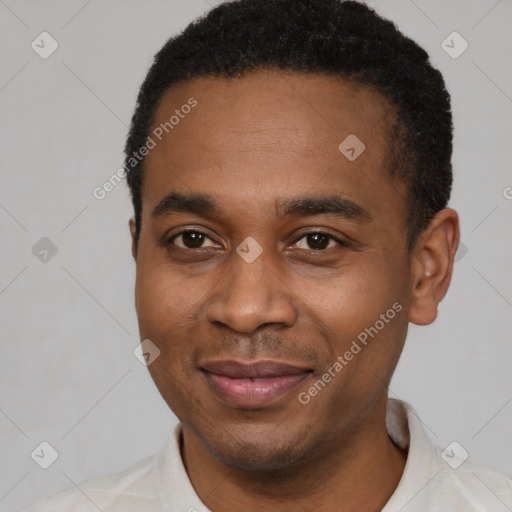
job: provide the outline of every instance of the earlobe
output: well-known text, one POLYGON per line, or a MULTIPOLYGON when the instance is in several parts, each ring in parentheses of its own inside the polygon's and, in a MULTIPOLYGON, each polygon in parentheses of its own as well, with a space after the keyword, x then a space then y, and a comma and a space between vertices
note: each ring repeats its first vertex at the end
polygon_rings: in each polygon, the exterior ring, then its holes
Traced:
POLYGON ((455 255, 459 243, 460 233, 458 216, 455 210, 448 208, 439 212, 432 220, 429 226, 419 237, 413 253, 411 288, 412 299, 409 314, 409 321, 419 325, 428 325, 436 319, 438 310, 438 305, 446 294, 451 280, 455 255))

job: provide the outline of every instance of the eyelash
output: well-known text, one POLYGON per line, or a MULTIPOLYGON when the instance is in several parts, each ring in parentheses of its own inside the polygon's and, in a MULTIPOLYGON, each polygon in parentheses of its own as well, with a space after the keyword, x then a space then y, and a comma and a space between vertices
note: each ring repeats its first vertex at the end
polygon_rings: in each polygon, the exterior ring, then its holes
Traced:
MULTIPOLYGON (((323 231, 310 231, 303 234, 293 242, 293 245, 297 243, 304 238, 309 235, 314 234, 318 234, 327 236, 331 240, 333 240, 342 247, 349 247, 349 244, 345 241, 338 238, 327 232, 323 231)), ((173 242, 176 238, 184 234, 189 233, 196 233, 204 236, 209 239, 213 241, 206 233, 200 230, 196 229, 188 229, 174 234, 172 237, 167 240, 167 245, 174 245, 173 242)), ((310 249, 311 252, 323 252, 327 249, 310 249)), ((193 251, 194 249, 180 247, 178 248, 193 251)), ((198 248, 201 249, 202 247, 198 248)))

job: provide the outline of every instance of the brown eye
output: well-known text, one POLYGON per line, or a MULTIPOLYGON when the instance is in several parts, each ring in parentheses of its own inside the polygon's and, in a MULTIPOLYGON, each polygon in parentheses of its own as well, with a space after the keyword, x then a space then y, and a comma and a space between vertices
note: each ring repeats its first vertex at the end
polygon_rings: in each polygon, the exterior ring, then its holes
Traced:
POLYGON ((330 238, 329 236, 319 233, 313 233, 315 234, 310 234, 306 237, 309 247, 316 250, 320 249, 324 249, 328 246, 330 238))
POLYGON ((347 243, 327 233, 321 232, 311 232, 303 235, 295 244, 297 248, 301 249, 317 251, 321 251, 336 246, 348 247, 347 243))
POLYGON ((203 245, 206 240, 211 240, 206 234, 199 231, 189 230, 188 231, 184 231, 173 236, 168 242, 168 244, 172 244, 185 249, 194 249, 206 247, 203 245), (180 241, 182 243, 176 243, 176 241, 180 241))

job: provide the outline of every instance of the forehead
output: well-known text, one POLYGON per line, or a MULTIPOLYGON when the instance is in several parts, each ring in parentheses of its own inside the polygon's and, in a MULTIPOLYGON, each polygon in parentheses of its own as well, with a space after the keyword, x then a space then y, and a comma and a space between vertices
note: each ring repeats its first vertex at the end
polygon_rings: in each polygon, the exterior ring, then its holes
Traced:
POLYGON ((215 195, 220 203, 227 203, 243 196, 245 200, 274 203, 276 198, 286 196, 302 196, 309 191, 317 193, 338 192, 349 199, 372 200, 372 189, 379 188, 381 198, 400 191, 395 184, 390 184, 385 167, 389 145, 389 132, 394 113, 386 100, 372 88, 347 82, 338 77, 265 70, 258 70, 236 78, 203 77, 173 86, 160 100, 150 134, 155 146, 146 157, 143 201, 153 206, 170 190, 215 195))
MULTIPOLYGON (((208 135, 206 142, 214 149, 235 149, 229 144, 243 140, 247 143, 257 143, 269 140, 281 145, 293 142, 295 151, 325 144, 326 149, 331 141, 325 135, 335 135, 335 143, 344 135, 352 133, 364 133, 373 153, 387 143, 393 112, 388 101, 372 87, 346 81, 339 77, 262 69, 234 78, 208 77, 197 78, 174 86, 164 94, 160 100, 153 123, 153 130, 166 123, 183 108, 188 112, 187 103, 194 99, 197 103, 190 115, 184 115, 201 123, 201 135, 208 135)), ((176 135, 193 140, 197 127, 190 122, 184 123, 182 112, 179 119, 175 116, 170 127, 161 135, 169 142, 176 135)))

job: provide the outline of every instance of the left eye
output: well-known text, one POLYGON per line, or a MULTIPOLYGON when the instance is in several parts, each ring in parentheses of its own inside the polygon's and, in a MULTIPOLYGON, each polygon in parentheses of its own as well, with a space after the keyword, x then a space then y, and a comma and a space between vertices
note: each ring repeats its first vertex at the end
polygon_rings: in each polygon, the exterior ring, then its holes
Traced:
POLYGON ((330 248, 334 246, 339 245, 346 247, 348 244, 326 233, 320 232, 311 232, 313 233, 308 233, 302 236, 294 245, 301 249, 312 250, 324 250, 330 248), (301 241, 305 241, 305 242, 309 247, 300 246, 301 241))

